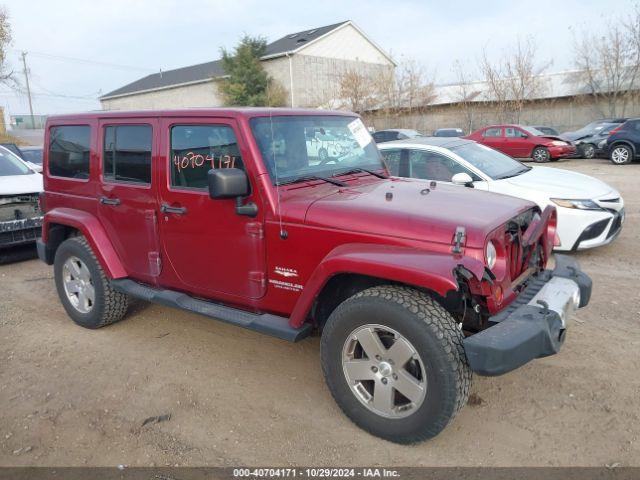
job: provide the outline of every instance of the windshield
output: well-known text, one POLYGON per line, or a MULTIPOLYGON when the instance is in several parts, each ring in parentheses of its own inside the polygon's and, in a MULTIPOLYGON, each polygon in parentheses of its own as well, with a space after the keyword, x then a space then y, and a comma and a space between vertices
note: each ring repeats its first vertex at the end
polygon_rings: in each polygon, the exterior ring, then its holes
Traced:
POLYGON ((35 173, 18 157, 5 148, 0 147, 0 176, 28 175, 35 173))
POLYGON ((528 171, 532 167, 528 167, 506 155, 500 152, 483 145, 475 143, 465 143, 463 145, 451 148, 452 151, 488 176, 495 180, 516 176, 528 171))
POLYGON ((43 161, 43 149, 22 149, 22 154, 23 152, 24 159, 34 164, 42 165, 43 161))
POLYGON ((313 176, 324 177, 334 176, 358 168, 373 170, 384 170, 380 154, 367 129, 359 118, 340 116, 289 116, 259 117, 251 119, 251 128, 271 178, 275 185, 313 176))
POLYGON ((527 126, 522 126, 521 128, 527 132, 529 134, 533 136, 545 136, 546 134, 540 131, 533 127, 527 126))

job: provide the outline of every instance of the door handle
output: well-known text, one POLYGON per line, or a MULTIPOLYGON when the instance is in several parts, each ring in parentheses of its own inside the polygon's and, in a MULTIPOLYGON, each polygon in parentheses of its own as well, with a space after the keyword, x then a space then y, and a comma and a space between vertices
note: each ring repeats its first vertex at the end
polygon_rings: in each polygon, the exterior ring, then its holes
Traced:
POLYGON ((162 204, 160 208, 161 212, 164 213, 169 213, 174 214, 183 215, 187 213, 187 208, 185 207, 176 207, 170 206, 166 204, 162 204))
POLYGON ((104 197, 100 197, 99 202, 104 205, 108 205, 115 206, 119 205, 121 203, 120 199, 116 198, 110 198, 106 197, 102 196, 104 197))

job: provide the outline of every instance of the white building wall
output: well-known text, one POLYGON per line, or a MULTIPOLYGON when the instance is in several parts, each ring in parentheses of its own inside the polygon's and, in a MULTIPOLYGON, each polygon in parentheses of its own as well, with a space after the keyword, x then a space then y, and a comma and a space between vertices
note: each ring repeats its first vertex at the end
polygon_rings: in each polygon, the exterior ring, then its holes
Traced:
POLYGON ((392 65, 391 61, 352 25, 347 23, 347 25, 332 32, 320 39, 310 44, 306 47, 300 50, 299 54, 308 56, 357 61, 387 65, 392 65))
POLYGON ((222 100, 217 89, 216 82, 212 80, 206 82, 159 90, 141 93, 137 93, 130 95, 108 99, 101 100, 102 110, 108 110, 168 109, 198 107, 217 107, 222 106, 222 100))

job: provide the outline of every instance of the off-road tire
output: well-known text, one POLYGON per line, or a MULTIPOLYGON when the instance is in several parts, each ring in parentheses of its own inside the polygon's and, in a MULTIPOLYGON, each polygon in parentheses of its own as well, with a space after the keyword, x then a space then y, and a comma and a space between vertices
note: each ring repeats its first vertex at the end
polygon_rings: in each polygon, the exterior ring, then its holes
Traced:
POLYGON ((629 145, 619 144, 612 147, 610 155, 610 159, 613 164, 619 165, 623 165, 630 164, 633 160, 634 156, 633 151, 629 145), (616 156, 617 151, 623 152, 621 151, 626 151, 626 158, 624 155, 616 156))
POLYGON ((93 251, 84 237, 79 236, 67 239, 57 249, 54 261, 54 274, 57 291, 61 301, 67 313, 76 324, 89 329, 97 329, 121 320, 126 313, 129 301, 128 296, 113 289, 93 251), (83 313, 77 310, 71 303, 67 297, 63 283, 63 265, 70 256, 75 256, 87 266, 91 275, 91 279, 95 292, 95 300, 93 306, 89 312, 83 313))
POLYGON ((533 149, 532 154, 532 158, 534 162, 539 163, 545 163, 550 161, 551 159, 550 153, 546 147, 540 147, 540 146, 533 149))
POLYGON ((449 424, 461 408, 467 403, 472 376, 463 347, 463 336, 454 320, 445 309, 427 294, 408 287, 387 285, 370 288, 347 299, 334 310, 325 324, 321 340, 321 362, 326 382, 336 402, 347 416, 357 425, 372 434, 397 443, 407 444, 419 442, 435 436, 449 424), (358 327, 367 324, 377 324, 391 328, 403 335, 415 348, 425 365, 427 385, 425 398, 415 412, 404 418, 386 418, 368 409, 356 397, 348 385, 342 366, 342 351, 348 336, 358 327))

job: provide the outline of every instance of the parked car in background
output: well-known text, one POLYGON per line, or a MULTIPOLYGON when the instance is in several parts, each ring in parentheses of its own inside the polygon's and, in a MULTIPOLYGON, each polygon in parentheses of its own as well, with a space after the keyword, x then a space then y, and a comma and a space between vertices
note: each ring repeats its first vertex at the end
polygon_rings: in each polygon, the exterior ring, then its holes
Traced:
POLYGON ((464 133, 462 129, 458 128, 440 128, 442 129, 438 129, 433 132, 433 137, 460 137, 464 136, 464 133))
POLYGON ((577 149, 576 157, 590 159, 602 156, 606 156, 604 149, 605 142, 611 131, 621 126, 620 124, 614 123, 604 123, 599 125, 594 131, 592 135, 584 136, 574 141, 577 149))
POLYGON ((559 136, 559 132, 555 129, 551 127, 545 126, 534 126, 531 128, 534 128, 540 132, 541 132, 546 135, 555 136, 559 136))
POLYGON ((377 144, 385 142, 403 139, 420 137, 424 135, 419 132, 415 130, 407 129, 389 129, 385 130, 382 130, 372 133, 372 137, 377 144))
POLYGON ((39 235, 42 222, 42 215, 39 204, 39 195, 43 188, 43 178, 16 155, 5 147, 0 146, 0 248, 11 247, 29 243, 34 243, 39 235))
POLYGON ((628 120, 628 121, 611 131, 609 135, 601 145, 606 152, 612 163, 619 165, 627 164, 639 158, 640 154, 640 118, 628 120))
POLYGON ((484 145, 466 139, 447 139, 423 138, 386 143, 379 147, 391 173, 396 176, 418 178, 462 185, 533 201, 542 209, 550 205, 556 206, 558 216, 555 250, 580 250, 608 244, 620 233, 624 219, 624 203, 620 193, 605 183, 595 178, 566 170, 538 166, 530 167, 484 145))
POLYGON ((43 146, 24 146, 19 149, 21 150, 23 159, 33 165, 36 165, 41 168, 43 161, 43 146))
POLYGON ((576 148, 572 143, 555 136, 546 135, 532 127, 520 125, 491 125, 476 131, 464 138, 475 141, 500 151, 514 158, 532 158, 535 162, 542 163, 572 156, 576 153, 576 148))
POLYGON ((608 118, 594 121, 575 131, 565 132, 560 135, 561 138, 570 141, 575 142, 587 137, 594 135, 604 128, 604 124, 615 124, 620 125, 627 121, 627 118, 608 118))
POLYGON ((17 144, 9 142, 2 142, 0 145, 1 146, 9 150, 16 155, 21 158, 22 158, 22 152, 20 148, 17 144))
POLYGON ((27 163, 29 167, 39 173, 42 172, 42 147, 20 147, 14 143, 0 143, 0 146, 6 148, 22 160, 27 163), (38 158, 37 152, 33 154, 30 149, 34 148, 39 149, 40 155, 39 153, 40 163, 31 162, 30 158, 38 158), (29 153, 24 152, 29 149, 29 153))

